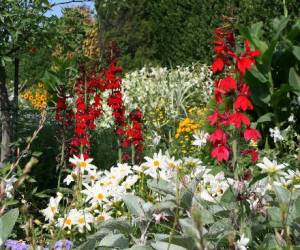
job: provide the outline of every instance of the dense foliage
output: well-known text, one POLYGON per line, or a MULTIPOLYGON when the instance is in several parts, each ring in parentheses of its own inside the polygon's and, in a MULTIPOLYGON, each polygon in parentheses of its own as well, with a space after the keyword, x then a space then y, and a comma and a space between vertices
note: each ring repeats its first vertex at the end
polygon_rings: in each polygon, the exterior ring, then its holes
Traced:
MULTIPOLYGON (((269 20, 284 13, 284 8, 283 1, 279 0, 266 1, 262 0, 249 1, 245 0, 239 1, 232 0, 228 1, 220 1, 216 0, 208 1, 188 0, 184 1, 170 0, 129 0, 116 1, 96 0, 96 6, 101 33, 102 35, 100 39, 103 47, 112 40, 117 42, 121 49, 122 53, 121 65, 129 69, 141 67, 148 63, 157 64, 164 66, 172 66, 182 64, 186 64, 200 60, 201 61, 210 62, 212 54, 212 48, 211 44, 212 30, 222 22, 222 16, 229 16, 235 19, 235 27, 237 28, 241 25, 246 26, 250 23, 261 21, 265 24, 266 33, 265 36, 270 39, 270 31, 268 27, 269 20)), ((290 15, 292 19, 299 16, 300 5, 297 0, 286 1, 286 10, 290 15)))

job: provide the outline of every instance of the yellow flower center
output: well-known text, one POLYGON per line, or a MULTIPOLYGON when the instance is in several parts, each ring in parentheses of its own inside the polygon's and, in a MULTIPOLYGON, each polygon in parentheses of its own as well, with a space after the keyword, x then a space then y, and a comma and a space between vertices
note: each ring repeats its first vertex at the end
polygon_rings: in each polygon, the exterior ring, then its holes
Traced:
POLYGON ((155 161, 154 159, 153 164, 155 167, 159 167, 160 165, 160 161, 156 160, 155 161))
POLYGON ((169 162, 168 164, 169 168, 174 169, 177 167, 175 163, 173 162, 169 162))
POLYGON ((271 174, 273 174, 277 172, 277 169, 275 165, 270 165, 269 167, 268 165, 267 171, 271 174))
POLYGON ((83 216, 81 216, 78 221, 78 223, 82 225, 83 224, 85 224, 85 220, 83 216))
POLYGON ((82 168, 86 168, 87 167, 87 163, 85 161, 81 161, 80 163, 79 161, 79 166, 82 168))
POLYGON ((103 215, 99 215, 99 217, 98 215, 96 220, 100 222, 103 221, 105 221, 105 217, 103 215))
POLYGON ((68 217, 65 221, 66 226, 67 225, 71 225, 72 224, 72 220, 69 218, 68 217))
POLYGON ((105 197, 103 193, 99 192, 97 195, 97 199, 99 200, 103 200, 105 197))

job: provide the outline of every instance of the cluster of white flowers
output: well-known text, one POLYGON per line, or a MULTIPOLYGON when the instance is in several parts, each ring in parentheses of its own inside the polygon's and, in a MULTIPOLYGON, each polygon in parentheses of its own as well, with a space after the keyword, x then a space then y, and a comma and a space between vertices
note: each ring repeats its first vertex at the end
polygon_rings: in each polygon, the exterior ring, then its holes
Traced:
POLYGON ((80 179, 82 184, 79 191, 82 196, 83 203, 80 207, 76 207, 76 201, 71 202, 73 205, 68 209, 58 209, 64 195, 58 192, 56 197, 51 197, 47 208, 42 210, 45 220, 50 223, 45 226, 54 225, 62 229, 71 230, 76 230, 80 232, 84 232, 84 230, 91 230, 93 224, 106 220, 110 218, 110 214, 114 213, 114 204, 121 202, 124 195, 130 193, 134 193, 136 185, 142 175, 150 179, 160 179, 169 182, 171 187, 175 189, 175 185, 177 177, 177 173, 182 169, 188 169, 189 174, 184 177, 181 186, 184 186, 197 177, 198 193, 198 198, 213 202, 219 199, 229 186, 232 181, 225 178, 223 171, 216 175, 210 174, 210 169, 203 165, 202 161, 196 158, 188 157, 178 160, 171 156, 166 152, 159 151, 151 157, 145 157, 145 162, 139 165, 130 166, 127 163, 119 164, 110 168, 110 170, 98 171, 96 167, 91 163, 93 159, 86 159, 82 156, 78 157, 74 156, 70 161, 74 167, 72 171, 63 181, 67 186, 74 182, 78 183, 80 179))
MULTIPOLYGON (((192 66, 188 67, 179 66, 173 69, 170 69, 158 67, 145 67, 139 70, 131 72, 126 74, 123 80, 122 89, 124 104, 126 108, 126 112, 129 112, 137 108, 138 108, 145 114, 153 112, 158 108, 162 107, 170 119, 170 120, 178 117, 186 110, 184 109, 191 105, 191 101, 198 100, 198 105, 205 104, 209 101, 213 91, 213 82, 211 77, 212 73, 208 65, 193 64, 192 66)), ((113 124, 113 120, 110 108, 107 106, 106 101, 109 93, 104 93, 103 100, 103 106, 104 114, 99 122, 99 126, 102 127, 108 128, 113 124)))
POLYGON ((283 135, 282 137, 281 132, 278 127, 274 127, 276 128, 271 128, 269 129, 270 135, 273 139, 275 143, 279 141, 282 141, 283 139, 283 135))

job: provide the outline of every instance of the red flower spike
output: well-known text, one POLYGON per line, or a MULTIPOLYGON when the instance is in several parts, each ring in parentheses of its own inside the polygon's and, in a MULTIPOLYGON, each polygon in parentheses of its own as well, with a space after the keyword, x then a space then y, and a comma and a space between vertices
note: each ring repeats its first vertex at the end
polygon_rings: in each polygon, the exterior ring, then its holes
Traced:
POLYGON ((244 111, 249 110, 253 110, 253 106, 249 99, 245 96, 243 95, 239 95, 241 96, 238 96, 234 103, 234 107, 236 111, 240 110, 244 111))
POLYGON ((250 121, 248 117, 244 114, 240 112, 236 112, 232 114, 229 119, 230 119, 230 123, 236 127, 236 128, 240 128, 243 123, 246 127, 250 126, 250 121))
POLYGON ((212 157, 217 159, 219 162, 225 160, 223 161, 227 161, 229 160, 230 152, 228 148, 229 147, 227 147, 223 145, 219 145, 217 146, 212 150, 211 155, 212 157))
POLYGON ((225 132, 218 128, 209 136, 209 141, 210 141, 214 144, 219 143, 226 144, 228 137, 228 136, 225 132))
POLYGON ((237 84, 235 80, 230 76, 229 76, 225 78, 220 80, 219 85, 219 89, 223 90, 226 93, 230 92, 232 90, 236 90, 237 88, 237 84))
POLYGON ((207 120, 209 121, 211 126, 215 126, 217 123, 219 115, 219 112, 217 111, 215 111, 212 115, 208 116, 207 120))
POLYGON ((253 128, 246 128, 244 132, 244 137, 246 141, 252 140, 256 142, 257 141, 260 139, 261 139, 261 135, 259 131, 253 128))
POLYGON ((212 65, 212 71, 214 74, 218 72, 222 72, 224 68, 225 63, 223 59, 219 57, 217 57, 214 61, 212 65))

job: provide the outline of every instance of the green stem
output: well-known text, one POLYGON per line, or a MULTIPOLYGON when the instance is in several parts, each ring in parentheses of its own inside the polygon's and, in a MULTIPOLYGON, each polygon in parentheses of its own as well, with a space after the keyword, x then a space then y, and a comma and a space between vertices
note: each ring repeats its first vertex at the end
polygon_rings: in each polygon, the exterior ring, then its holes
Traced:
POLYGON ((180 200, 180 195, 179 178, 179 174, 177 171, 176 180, 176 208, 174 220, 172 229, 170 234, 168 247, 167 250, 169 250, 171 246, 171 242, 173 237, 176 230, 176 226, 179 218, 179 214, 180 200))

